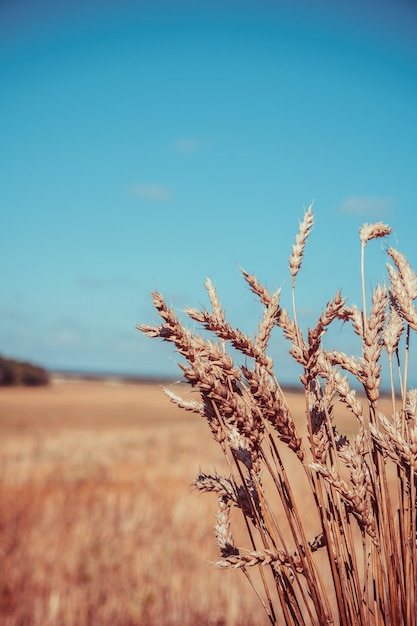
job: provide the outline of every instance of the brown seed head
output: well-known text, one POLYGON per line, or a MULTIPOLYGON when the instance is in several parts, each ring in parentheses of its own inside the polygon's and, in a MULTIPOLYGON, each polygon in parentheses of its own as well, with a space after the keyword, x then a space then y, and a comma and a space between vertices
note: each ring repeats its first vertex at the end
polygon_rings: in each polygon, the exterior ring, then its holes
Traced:
POLYGON ((306 242, 308 236, 311 231, 314 221, 312 210, 312 206, 311 204, 304 216, 304 218, 299 227, 299 232, 296 236, 296 242, 292 249, 292 253, 290 257, 290 271, 293 281, 300 270, 306 242))
POLYGON ((375 238, 384 237, 390 234, 392 229, 388 225, 381 222, 377 222, 372 224, 365 223, 359 230, 360 235, 360 239, 363 245, 366 245, 367 242, 375 238))

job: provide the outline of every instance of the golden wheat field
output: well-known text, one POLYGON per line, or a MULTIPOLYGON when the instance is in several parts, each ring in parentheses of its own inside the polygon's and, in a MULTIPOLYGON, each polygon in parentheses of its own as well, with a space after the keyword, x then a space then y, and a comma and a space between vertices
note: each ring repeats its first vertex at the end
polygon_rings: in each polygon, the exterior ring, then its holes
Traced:
POLYGON ((103 383, 65 382, 38 389, 2 389, 0 393, 1 456, 0 461, 0 550, 1 556, 0 621, 4 626, 47 625, 219 624, 262 623, 264 618, 257 619, 258 604, 247 592, 246 583, 237 573, 218 571, 208 562, 218 557, 213 535, 215 502, 194 492, 191 485, 201 466, 221 468, 222 461, 216 446, 210 440, 203 421, 176 408, 165 396, 158 385, 107 385, 103 383))
MULTIPOLYGON (((107 384, 103 382, 54 382, 47 388, 3 388, 0 392, 0 577, 0 623, 5 626, 100 625, 239 625, 268 623, 242 572, 217 569, 213 564, 219 557, 213 534, 216 499, 193 490, 192 483, 200 470, 225 470, 220 448, 211 439, 206 423, 197 415, 180 410, 166 398, 159 385, 107 384)), ((303 395, 289 394, 298 419, 302 419, 304 411, 303 395)), ((188 387, 176 387, 176 391, 190 397, 188 387)))

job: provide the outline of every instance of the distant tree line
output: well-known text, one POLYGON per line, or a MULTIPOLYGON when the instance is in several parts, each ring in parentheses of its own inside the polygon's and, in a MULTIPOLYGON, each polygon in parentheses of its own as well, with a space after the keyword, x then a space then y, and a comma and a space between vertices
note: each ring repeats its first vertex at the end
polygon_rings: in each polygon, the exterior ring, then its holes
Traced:
POLYGON ((20 361, 0 356, 0 386, 14 386, 21 385, 30 386, 47 385, 51 379, 49 373, 46 369, 28 362, 20 361))

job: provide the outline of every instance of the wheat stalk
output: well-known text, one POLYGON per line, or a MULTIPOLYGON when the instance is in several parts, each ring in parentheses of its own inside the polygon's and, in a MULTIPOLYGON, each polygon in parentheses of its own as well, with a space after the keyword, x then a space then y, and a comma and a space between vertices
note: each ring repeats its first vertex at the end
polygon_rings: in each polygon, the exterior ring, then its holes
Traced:
POLYGON ((289 258, 292 298, 292 317, 280 304, 280 290, 272 293, 253 275, 242 269, 244 279, 262 306, 261 320, 252 338, 229 323, 213 283, 208 279, 205 285, 212 310, 186 309, 188 316, 212 335, 211 341, 187 329, 175 316, 160 294, 154 293, 154 303, 163 323, 159 326, 139 325, 141 332, 173 343, 187 364, 180 364, 185 380, 199 391, 200 401, 182 399, 171 390, 165 392, 179 407, 204 417, 225 456, 229 475, 200 473, 194 484, 198 490, 217 495, 218 505, 214 531, 221 557, 216 566, 241 570, 260 599, 269 623, 358 626, 416 626, 417 576, 416 526, 417 422, 417 391, 408 389, 408 361, 411 331, 417 331, 417 277, 404 255, 389 247, 389 288, 377 285, 371 294, 371 306, 368 315, 365 272, 365 248, 372 239, 389 236, 391 228, 381 222, 360 227, 360 279, 362 287, 362 309, 348 304, 339 291, 325 306, 314 327, 303 331, 296 317, 295 286, 314 219, 311 206, 306 211, 289 258), (305 399, 305 422, 294 416, 287 396, 276 378, 268 347, 275 329, 289 342, 289 352, 303 370, 300 380, 305 399), (353 356, 324 346, 327 329, 339 320, 349 324, 362 343, 361 354, 353 356), (388 356, 392 412, 384 414, 379 407, 383 376, 381 358, 384 349, 388 356), (352 416, 354 434, 340 432, 339 415, 341 402, 352 416), (297 484, 302 477, 310 493, 307 511, 298 494, 297 484), (236 514, 241 514, 245 534, 232 534, 236 514), (244 357, 244 365, 237 364, 228 351, 228 345, 244 357), (397 357, 399 390, 395 386, 393 360, 397 357), (400 353, 401 338, 405 335, 404 357, 400 353), (364 391, 359 396, 355 384, 364 391))

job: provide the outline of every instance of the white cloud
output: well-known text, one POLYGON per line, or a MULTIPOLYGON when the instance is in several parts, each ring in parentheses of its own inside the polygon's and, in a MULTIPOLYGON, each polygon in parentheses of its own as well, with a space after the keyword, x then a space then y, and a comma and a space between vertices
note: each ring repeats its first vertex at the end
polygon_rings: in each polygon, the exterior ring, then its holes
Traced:
POLYGON ((196 153, 200 147, 200 143, 197 139, 193 138, 188 138, 182 137, 184 138, 179 138, 174 141, 173 146, 175 151, 180 154, 185 155, 190 155, 196 153))
POLYGON ((78 282, 82 287, 97 289, 102 288, 106 286, 106 280, 98 276, 90 275, 85 275, 78 278, 78 282))
POLYGON ((92 275, 82 275, 77 278, 78 284, 85 288, 90 289, 102 289, 112 287, 127 287, 135 285, 135 280, 130 277, 126 275, 120 274, 114 276, 108 277, 104 277, 96 275, 90 274, 92 275))
POLYGON ((340 213, 357 215, 378 217, 381 218, 387 214, 394 202, 392 198, 385 197, 365 196, 351 196, 345 200, 339 208, 340 213))
POLYGON ((26 321, 31 319, 29 315, 21 310, 12 306, 5 306, 0 308, 0 317, 10 320, 15 321, 26 321))
POLYGON ((80 337, 77 333, 72 330, 62 328, 64 329, 58 330, 54 335, 53 333, 50 339, 50 343, 56 347, 63 346, 76 346, 80 345, 81 341, 80 337))
POLYGON ((172 196, 171 192, 165 187, 161 185, 157 184, 136 184, 131 189, 132 194, 142 199, 147 200, 154 202, 164 202, 170 200, 172 196))

